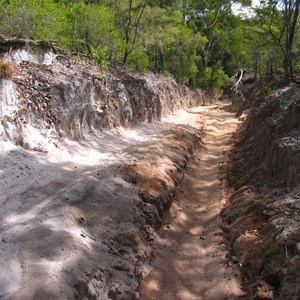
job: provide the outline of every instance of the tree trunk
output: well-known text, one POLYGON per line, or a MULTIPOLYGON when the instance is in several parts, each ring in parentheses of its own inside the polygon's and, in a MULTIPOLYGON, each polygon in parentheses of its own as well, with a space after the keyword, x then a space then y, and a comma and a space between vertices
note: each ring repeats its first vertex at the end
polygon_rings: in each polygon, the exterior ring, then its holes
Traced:
POLYGON ((186 24, 186 20, 187 4, 187 0, 183 0, 182 5, 182 24, 184 25, 186 24))
POLYGON ((284 69, 284 75, 285 83, 288 84, 293 80, 293 76, 292 55, 292 48, 294 40, 295 33, 299 12, 300 0, 296 0, 296 1, 291 0, 287 1, 287 0, 285 2, 285 23, 286 27, 285 46, 284 69))
POLYGON ((127 65, 125 64, 127 64, 129 52, 127 47, 126 47, 123 58, 123 64, 127 65))
POLYGON ((284 80, 286 85, 288 85, 291 81, 293 77, 292 63, 291 56, 291 52, 290 45, 287 45, 286 48, 285 56, 284 61, 284 80))
POLYGON ((129 48, 128 50, 130 39, 131 24, 132 20, 132 10, 133 0, 131 0, 129 1, 128 16, 128 20, 125 29, 125 41, 126 47, 125 45, 125 50, 123 58, 123 63, 126 64, 127 64, 128 57, 129 53, 129 48))

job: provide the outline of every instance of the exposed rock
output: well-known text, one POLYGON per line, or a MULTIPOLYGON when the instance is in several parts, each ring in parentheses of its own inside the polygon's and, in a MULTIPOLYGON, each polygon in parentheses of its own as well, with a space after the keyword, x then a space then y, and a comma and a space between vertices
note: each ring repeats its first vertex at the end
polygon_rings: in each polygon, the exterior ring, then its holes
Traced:
POLYGON ((54 59, 55 59, 56 55, 58 49, 55 47, 54 43, 50 43, 43 41, 38 41, 27 39, 23 39, 7 37, 0 35, 0 55, 3 59, 8 60, 17 65, 25 61, 30 61, 35 63, 44 64, 52 64, 54 59))

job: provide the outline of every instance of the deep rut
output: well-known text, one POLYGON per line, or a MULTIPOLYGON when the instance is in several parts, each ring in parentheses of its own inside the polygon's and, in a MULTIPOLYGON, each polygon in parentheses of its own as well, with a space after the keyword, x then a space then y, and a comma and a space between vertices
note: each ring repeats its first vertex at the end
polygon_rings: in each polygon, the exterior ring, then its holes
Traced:
POLYGON ((180 299, 184 300, 203 299, 207 300, 236 299, 244 295, 240 285, 239 273, 237 268, 228 266, 228 254, 225 247, 219 214, 226 201, 226 194, 223 181, 224 177, 222 170, 231 146, 230 141, 231 134, 237 129, 238 122, 233 115, 220 109, 202 107, 198 114, 204 119, 206 134, 203 140, 203 144, 194 154, 194 158, 189 162, 185 175, 166 220, 164 227, 159 231, 156 241, 156 257, 151 264, 152 270, 145 279, 142 287, 143 293, 142 299, 159 299, 169 300, 180 299))

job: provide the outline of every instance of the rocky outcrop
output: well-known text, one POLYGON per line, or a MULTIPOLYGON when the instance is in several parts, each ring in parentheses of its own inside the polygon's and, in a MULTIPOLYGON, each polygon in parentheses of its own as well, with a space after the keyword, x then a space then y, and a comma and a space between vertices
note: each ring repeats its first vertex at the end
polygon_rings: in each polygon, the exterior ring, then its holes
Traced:
POLYGON ((91 133, 98 133, 104 130, 116 128, 122 126, 128 127, 141 122, 153 122, 173 113, 176 109, 203 104, 205 94, 200 90, 192 90, 178 83, 172 78, 164 75, 144 74, 132 73, 120 66, 112 65, 107 72, 88 61, 86 57, 77 58, 73 55, 58 52, 55 48, 42 44, 35 43, 33 47, 31 42, 17 43, 11 40, 11 49, 8 54, 9 41, 3 42, 0 45, 3 58, 8 60, 17 65, 17 70, 12 83, 9 79, 1 79, 0 85, 2 122, 0 131, 1 139, 8 139, 26 148, 42 147, 44 143, 58 143, 63 138, 79 139, 91 133), (32 136, 37 137, 33 141, 32 136))

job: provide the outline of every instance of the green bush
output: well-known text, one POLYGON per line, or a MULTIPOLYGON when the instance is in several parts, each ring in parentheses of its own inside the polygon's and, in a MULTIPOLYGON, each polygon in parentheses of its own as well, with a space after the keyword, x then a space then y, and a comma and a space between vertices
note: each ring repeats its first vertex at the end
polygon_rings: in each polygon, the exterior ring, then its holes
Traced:
POLYGON ((149 68, 149 58, 146 53, 145 53, 142 51, 137 49, 137 50, 131 52, 131 54, 129 58, 128 63, 129 68, 134 69, 132 70, 143 71, 141 72, 148 70, 149 68))
POLYGON ((58 38, 65 21, 65 6, 61 3, 56 3, 52 0, 9 0, 11 1, 6 1, 1 4, 0 23, 0 33, 6 35, 11 35, 23 38, 27 38, 49 40, 54 40, 58 38))
POLYGON ((211 90, 218 93, 222 93, 224 88, 228 87, 230 84, 230 79, 226 73, 221 69, 219 69, 215 70, 209 67, 208 67, 199 73, 199 83, 202 88, 211 90))

